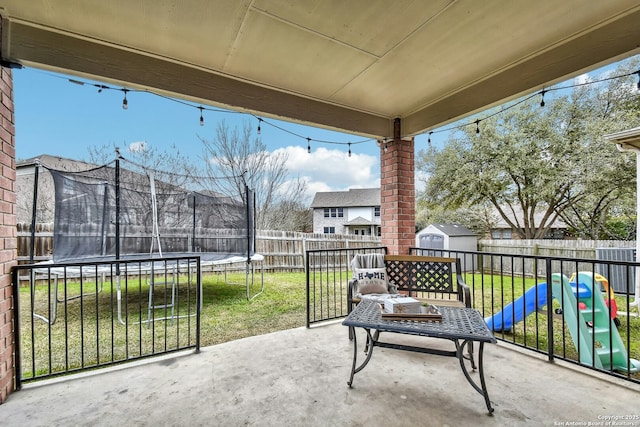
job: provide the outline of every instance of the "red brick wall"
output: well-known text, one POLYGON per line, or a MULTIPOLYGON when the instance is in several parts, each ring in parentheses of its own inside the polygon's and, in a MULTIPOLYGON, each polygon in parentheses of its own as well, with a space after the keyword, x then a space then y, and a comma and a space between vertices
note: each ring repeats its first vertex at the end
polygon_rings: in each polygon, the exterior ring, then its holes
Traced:
POLYGON ((397 139, 386 144, 387 148, 385 153, 383 145, 381 153, 381 193, 382 245, 387 247, 389 254, 404 255, 409 253, 409 248, 415 245, 415 199, 414 154, 414 138, 409 140, 397 139))
POLYGON ((16 197, 14 188, 16 175, 15 162, 15 141, 13 91, 13 82, 11 69, 0 66, 0 182, 0 404, 4 402, 14 387, 14 333, 11 273, 11 268, 17 264, 16 197))

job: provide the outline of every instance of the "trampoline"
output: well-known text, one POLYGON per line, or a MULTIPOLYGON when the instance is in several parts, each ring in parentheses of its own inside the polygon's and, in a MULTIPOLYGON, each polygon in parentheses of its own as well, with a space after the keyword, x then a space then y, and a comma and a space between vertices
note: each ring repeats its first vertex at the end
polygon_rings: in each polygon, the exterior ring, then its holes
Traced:
MULTIPOLYGON (((202 182, 206 179, 210 183, 218 178, 196 178, 146 168, 125 159, 118 153, 114 162, 82 171, 66 171, 52 168, 37 162, 34 183, 32 229, 35 229, 39 168, 44 167, 52 176, 55 193, 53 260, 38 264, 50 274, 72 276, 92 272, 96 275, 107 274, 108 262, 146 260, 141 269, 150 273, 149 309, 162 308, 152 306, 154 275, 161 270, 162 260, 167 258, 200 257, 199 268, 223 268, 226 277, 227 268, 237 264, 244 264, 246 295, 248 301, 264 292, 263 256, 255 253, 255 195, 247 186, 234 197, 227 196, 206 187, 202 182), (255 266, 260 265, 260 283, 255 285, 255 266), (56 265, 64 265, 64 269, 56 269, 56 265)), ((56 279, 53 302, 54 307, 58 300, 56 279)), ((120 321, 120 288, 118 280, 118 313, 120 321)), ((36 317, 51 322, 56 321, 54 316, 50 320, 34 313, 36 317)), ((235 179, 243 177, 226 177, 221 179, 235 179)), ((175 281, 170 284, 175 293, 175 281)), ((31 259, 34 251, 32 238, 31 259)), ((122 274, 118 267, 116 275, 122 274)))

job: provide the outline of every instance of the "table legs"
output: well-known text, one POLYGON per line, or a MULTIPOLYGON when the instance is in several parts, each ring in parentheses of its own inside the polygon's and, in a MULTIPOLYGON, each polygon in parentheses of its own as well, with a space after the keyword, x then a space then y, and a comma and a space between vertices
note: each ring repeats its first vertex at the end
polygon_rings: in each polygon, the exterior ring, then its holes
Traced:
MULTIPOLYGON (((464 351, 465 347, 474 345, 472 340, 464 340, 461 345, 457 339, 456 342, 456 354, 463 372, 467 380, 475 390, 483 396, 488 410, 490 414, 495 410, 492 408, 485 382, 483 364, 483 358, 484 342, 479 342, 478 363, 478 371, 479 373, 480 385, 477 384, 470 375, 464 362, 465 358, 464 351)), ((476 368, 472 355, 471 357, 470 361, 473 370, 477 369, 476 368)), ((473 351, 470 351, 471 356, 473 351)))
POLYGON ((483 360, 484 342, 479 342, 478 361, 478 365, 476 366, 473 356, 473 340, 453 340, 456 347, 456 352, 450 352, 432 349, 414 347, 410 346, 395 345, 379 342, 378 338, 379 333, 378 329, 373 336, 369 328, 363 328, 367 335, 365 346, 365 352, 366 356, 363 362, 359 365, 357 364, 358 354, 357 337, 354 327, 349 327, 351 336, 353 340, 353 360, 348 386, 352 387, 354 375, 366 367, 371 359, 373 352, 373 348, 377 345, 401 350, 419 352, 444 356, 450 356, 457 357, 464 375, 471 386, 479 393, 483 396, 489 415, 493 413, 494 409, 491 405, 484 376, 483 360), (472 370, 478 369, 480 385, 471 376, 464 361, 469 359, 472 370))
POLYGON ((357 345, 357 337, 355 332, 355 328, 349 326, 350 332, 351 337, 352 335, 354 350, 352 368, 349 381, 347 383, 349 387, 352 387, 353 379, 355 374, 363 369, 369 362, 373 354, 374 340, 371 334, 370 329, 364 329, 367 334, 367 341, 365 347, 366 358, 360 366, 356 367, 357 363, 358 346, 357 345))

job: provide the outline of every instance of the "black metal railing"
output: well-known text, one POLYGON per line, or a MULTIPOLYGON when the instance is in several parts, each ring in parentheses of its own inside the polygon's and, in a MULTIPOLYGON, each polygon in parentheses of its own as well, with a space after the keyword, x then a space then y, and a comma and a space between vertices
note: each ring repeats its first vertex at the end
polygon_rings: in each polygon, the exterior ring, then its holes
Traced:
MULTIPOLYGON (((633 262, 561 258, 467 251, 439 250, 412 248, 410 252, 414 255, 457 257, 461 260, 462 274, 472 293, 472 305, 479 310, 498 339, 514 345, 547 355, 549 360, 560 359, 640 384, 640 349, 637 344, 640 337, 640 318, 633 300, 636 270, 640 272, 640 264, 633 262)), ((386 249, 379 247, 353 250, 307 251, 307 325, 346 316, 348 309, 346 302, 347 285, 351 278, 350 261, 356 253, 377 252, 386 253, 386 249)))
POLYGON ((347 298, 347 290, 348 282, 351 278, 351 261, 356 254, 377 253, 386 254, 386 247, 365 247, 350 249, 326 249, 310 250, 305 252, 305 262, 307 297, 307 327, 314 323, 340 318, 346 316, 348 311, 347 298))
POLYGON ((201 281, 200 270, 200 256, 142 258, 131 260, 22 265, 13 268, 12 273, 15 306, 16 342, 16 386, 19 390, 22 383, 121 363, 181 350, 200 348, 201 281))

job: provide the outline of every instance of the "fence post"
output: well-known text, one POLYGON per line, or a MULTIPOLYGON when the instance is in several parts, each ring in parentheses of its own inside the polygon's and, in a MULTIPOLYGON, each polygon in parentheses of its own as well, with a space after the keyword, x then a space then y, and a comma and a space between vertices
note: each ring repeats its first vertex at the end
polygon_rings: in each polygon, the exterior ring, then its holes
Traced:
POLYGON ((545 262, 546 272, 546 281, 547 285, 546 289, 547 299, 547 320, 548 358, 550 362, 554 362, 554 339, 553 316, 553 312, 552 275, 552 261, 550 258, 546 258, 545 262))
MULTIPOLYGON (((310 306, 310 279, 309 275, 310 267, 309 262, 310 264, 310 259, 309 255, 305 250, 304 255, 305 270, 306 282, 306 314, 307 318, 306 327, 309 328, 311 323, 310 306)), ((314 309, 315 311, 315 306, 314 309)))

